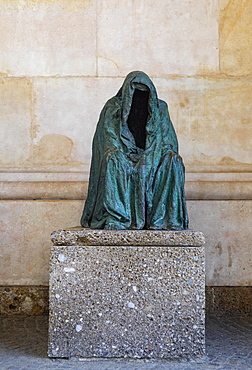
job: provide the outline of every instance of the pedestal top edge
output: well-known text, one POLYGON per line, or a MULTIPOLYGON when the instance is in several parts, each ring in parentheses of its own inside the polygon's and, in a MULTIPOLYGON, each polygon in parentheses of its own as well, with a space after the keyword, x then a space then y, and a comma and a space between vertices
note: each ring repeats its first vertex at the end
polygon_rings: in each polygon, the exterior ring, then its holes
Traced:
POLYGON ((96 245, 105 246, 180 246, 190 246, 199 247, 205 244, 204 234, 201 232, 190 230, 175 231, 171 230, 112 230, 90 229, 78 227, 53 231, 50 237, 54 245, 73 245, 98 246, 96 245))

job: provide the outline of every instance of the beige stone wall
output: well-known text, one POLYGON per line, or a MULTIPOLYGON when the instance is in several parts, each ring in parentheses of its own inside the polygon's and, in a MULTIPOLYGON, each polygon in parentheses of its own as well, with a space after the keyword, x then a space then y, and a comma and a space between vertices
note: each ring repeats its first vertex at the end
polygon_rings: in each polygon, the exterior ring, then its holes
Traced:
POLYGON ((48 283, 49 234, 51 230, 78 225, 87 188, 92 138, 100 111, 105 101, 117 92, 126 74, 133 70, 143 70, 152 77, 161 98, 167 101, 180 144, 180 151, 186 166, 186 188, 191 227, 203 231, 207 235, 206 252, 207 272, 206 281, 208 285, 251 285, 252 255, 251 249, 252 161, 251 141, 252 133, 252 66, 251 62, 252 4, 251 0, 176 0, 172 1, 130 0, 59 0, 55 1, 27 0, 0 1, 0 116, 1 134, 0 138, 1 186, 1 252, 0 285, 28 285, 48 283))

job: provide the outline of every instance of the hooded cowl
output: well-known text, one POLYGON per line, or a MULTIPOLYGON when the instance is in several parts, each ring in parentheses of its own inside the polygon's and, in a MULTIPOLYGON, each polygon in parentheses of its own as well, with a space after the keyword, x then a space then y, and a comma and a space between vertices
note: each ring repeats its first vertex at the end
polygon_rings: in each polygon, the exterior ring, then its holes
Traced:
POLYGON ((184 166, 181 158, 178 154, 178 144, 176 134, 169 116, 167 104, 158 98, 154 84, 145 73, 137 71, 129 73, 117 95, 107 102, 102 110, 93 140, 91 165, 88 194, 81 220, 81 226, 96 229, 171 229, 179 230, 188 228, 188 220, 184 192, 184 166))

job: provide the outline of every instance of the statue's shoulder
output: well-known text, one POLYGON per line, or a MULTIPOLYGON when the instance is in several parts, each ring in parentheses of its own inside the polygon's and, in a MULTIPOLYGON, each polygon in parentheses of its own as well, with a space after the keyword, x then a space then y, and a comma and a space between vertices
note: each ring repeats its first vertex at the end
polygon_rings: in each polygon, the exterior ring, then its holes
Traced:
POLYGON ((115 96, 111 98, 110 98, 105 104, 103 108, 103 113, 109 114, 113 114, 113 112, 114 112, 121 108, 121 103, 119 98, 115 96))
POLYGON ((168 106, 166 102, 160 99, 159 100, 159 109, 163 112, 168 110, 168 106))
POLYGON ((160 117, 162 117, 164 119, 169 119, 169 112, 167 103, 164 101, 159 99, 159 107, 160 117))

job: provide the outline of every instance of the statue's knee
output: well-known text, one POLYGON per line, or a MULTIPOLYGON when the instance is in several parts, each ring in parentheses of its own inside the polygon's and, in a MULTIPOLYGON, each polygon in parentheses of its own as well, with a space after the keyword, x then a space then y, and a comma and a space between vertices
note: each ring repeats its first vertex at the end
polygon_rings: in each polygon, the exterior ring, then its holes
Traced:
POLYGON ((182 159, 180 155, 176 153, 172 153, 172 159, 176 162, 182 163, 182 159))

